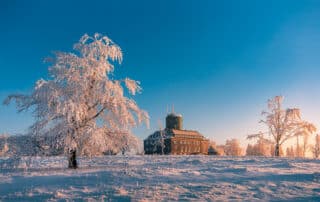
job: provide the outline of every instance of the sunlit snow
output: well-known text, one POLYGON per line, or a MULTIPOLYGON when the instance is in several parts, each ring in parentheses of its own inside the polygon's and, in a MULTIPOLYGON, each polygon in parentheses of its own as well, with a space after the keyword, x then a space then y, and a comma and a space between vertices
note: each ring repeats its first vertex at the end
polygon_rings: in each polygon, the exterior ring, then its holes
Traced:
POLYGON ((206 200, 237 200, 241 201, 272 200, 316 201, 320 199, 320 160, 252 157, 238 157, 192 156, 105 156, 92 158, 79 158, 80 169, 75 170, 67 169, 67 159, 63 157, 40 157, 0 158, 0 201, 15 200, 48 200, 57 201, 62 199, 83 200, 118 200, 127 201, 162 200, 166 201, 181 200, 201 201, 206 200))

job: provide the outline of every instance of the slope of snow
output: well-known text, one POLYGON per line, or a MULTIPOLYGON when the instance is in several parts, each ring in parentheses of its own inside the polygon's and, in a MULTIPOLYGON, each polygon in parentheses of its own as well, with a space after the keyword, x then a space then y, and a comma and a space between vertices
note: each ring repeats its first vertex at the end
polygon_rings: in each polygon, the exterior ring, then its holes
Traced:
POLYGON ((58 201, 62 199, 83 200, 107 200, 138 201, 161 200, 167 201, 178 200, 189 200, 194 201, 215 200, 255 201, 259 200, 320 201, 320 160, 252 157, 235 158, 229 157, 201 156, 105 156, 94 158, 79 158, 80 169, 70 170, 66 168, 67 162, 66 157, 32 157, 10 158, 0 158, 0 201, 20 200, 25 201, 43 200, 58 201))

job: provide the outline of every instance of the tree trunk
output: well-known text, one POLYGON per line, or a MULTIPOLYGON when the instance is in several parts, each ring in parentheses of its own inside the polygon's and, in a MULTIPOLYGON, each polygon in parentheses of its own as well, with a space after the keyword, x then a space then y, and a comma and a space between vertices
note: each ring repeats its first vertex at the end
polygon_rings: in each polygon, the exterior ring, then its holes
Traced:
POLYGON ((75 149, 71 149, 69 152, 68 161, 68 168, 75 169, 78 167, 76 157, 76 151, 75 149))
POLYGON ((277 143, 275 147, 275 156, 278 157, 280 156, 280 147, 278 143, 277 143))

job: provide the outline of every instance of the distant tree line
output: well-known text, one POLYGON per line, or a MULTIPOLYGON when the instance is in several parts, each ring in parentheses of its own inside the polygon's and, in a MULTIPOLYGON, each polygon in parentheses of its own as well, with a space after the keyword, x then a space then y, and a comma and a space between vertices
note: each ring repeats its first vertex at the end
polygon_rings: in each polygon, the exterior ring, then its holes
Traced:
POLYGON ((296 108, 290 108, 284 109, 282 105, 284 98, 283 96, 276 96, 273 98, 268 100, 268 110, 262 112, 263 119, 259 122, 267 126, 267 131, 249 135, 248 134, 247 139, 254 142, 247 145, 245 151, 240 145, 239 140, 235 139, 227 140, 224 145, 218 145, 213 141, 210 142, 209 149, 209 154, 216 155, 239 156, 245 155, 248 156, 275 156, 298 157, 304 157, 311 156, 307 154, 312 154, 314 158, 319 158, 320 154, 320 138, 319 134, 316 134, 316 129, 315 125, 302 119, 300 109, 296 108), (314 139, 314 144, 310 144, 309 141, 311 137, 314 139))

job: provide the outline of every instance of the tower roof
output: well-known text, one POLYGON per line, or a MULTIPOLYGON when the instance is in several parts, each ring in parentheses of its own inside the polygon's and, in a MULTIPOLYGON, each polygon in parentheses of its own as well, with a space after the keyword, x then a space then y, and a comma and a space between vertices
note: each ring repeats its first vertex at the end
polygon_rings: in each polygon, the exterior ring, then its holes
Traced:
POLYGON ((177 114, 173 112, 169 113, 167 116, 181 117, 183 116, 181 114, 177 114))

